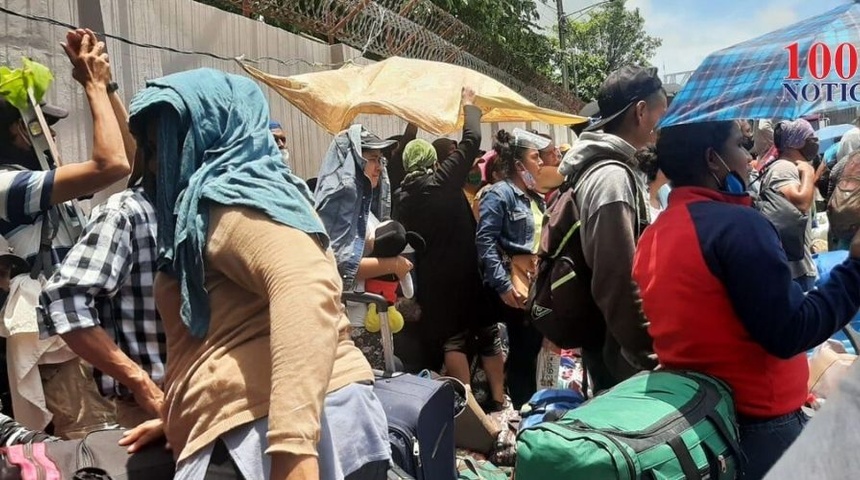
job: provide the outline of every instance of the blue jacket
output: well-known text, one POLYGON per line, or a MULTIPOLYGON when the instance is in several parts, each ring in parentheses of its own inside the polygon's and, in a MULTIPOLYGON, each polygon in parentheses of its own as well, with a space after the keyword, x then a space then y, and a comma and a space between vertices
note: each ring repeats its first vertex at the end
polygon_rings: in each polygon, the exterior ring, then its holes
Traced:
POLYGON ((370 181, 364 174, 365 161, 361 154, 360 137, 361 125, 353 125, 347 130, 340 133, 332 142, 324 158, 318 177, 318 182, 314 197, 315 207, 329 236, 345 291, 353 289, 358 266, 364 252, 367 229, 368 217, 371 210, 380 221, 389 219, 391 210, 390 189, 386 169, 384 164, 378 189, 372 189, 370 181))
POLYGON ((503 294, 512 288, 509 271, 504 264, 500 250, 509 255, 532 254, 535 240, 535 224, 530 202, 532 198, 539 203, 540 209, 544 210, 543 200, 537 197, 533 197, 522 191, 507 179, 493 185, 482 197, 479 210, 480 214, 476 237, 477 250, 484 274, 484 282, 494 288, 498 293, 503 294))

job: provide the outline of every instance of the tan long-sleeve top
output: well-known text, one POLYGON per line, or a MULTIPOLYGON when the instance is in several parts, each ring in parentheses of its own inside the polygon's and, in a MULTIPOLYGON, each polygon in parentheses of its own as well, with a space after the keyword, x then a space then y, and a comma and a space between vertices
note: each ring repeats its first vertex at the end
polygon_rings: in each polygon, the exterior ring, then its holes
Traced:
POLYGON ((342 286, 331 251, 322 248, 314 238, 300 231, 274 222, 258 211, 233 207, 215 207, 211 209, 206 258, 206 287, 209 293, 211 312, 209 331, 204 339, 195 339, 182 322, 179 313, 180 299, 178 282, 168 275, 159 274, 156 280, 156 298, 167 336, 168 360, 166 376, 165 432, 179 462, 192 455, 230 430, 269 415, 268 453, 281 452, 299 455, 315 455, 320 432, 320 416, 325 395, 351 383, 374 380, 370 366, 350 339, 349 324, 340 301, 342 286))

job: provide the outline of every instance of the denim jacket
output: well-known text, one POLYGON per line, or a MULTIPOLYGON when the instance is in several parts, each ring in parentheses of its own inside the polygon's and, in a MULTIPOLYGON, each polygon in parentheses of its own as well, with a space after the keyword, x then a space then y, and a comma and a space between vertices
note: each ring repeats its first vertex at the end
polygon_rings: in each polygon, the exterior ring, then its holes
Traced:
POLYGON ((544 209, 543 201, 522 191, 508 180, 494 184, 483 196, 480 202, 480 217, 476 237, 477 248, 484 275, 484 282, 495 289, 501 295, 512 288, 509 271, 505 264, 501 251, 508 255, 532 254, 536 230, 531 205, 532 198, 544 209))
POLYGON ((353 125, 347 130, 340 133, 332 142, 324 158, 318 176, 318 182, 314 197, 315 207, 331 240, 331 244, 345 292, 353 289, 358 266, 364 252, 367 233, 368 214, 372 211, 380 221, 389 219, 391 212, 390 187, 384 163, 378 189, 372 189, 370 181, 364 174, 365 161, 361 154, 360 137, 361 125, 353 125))

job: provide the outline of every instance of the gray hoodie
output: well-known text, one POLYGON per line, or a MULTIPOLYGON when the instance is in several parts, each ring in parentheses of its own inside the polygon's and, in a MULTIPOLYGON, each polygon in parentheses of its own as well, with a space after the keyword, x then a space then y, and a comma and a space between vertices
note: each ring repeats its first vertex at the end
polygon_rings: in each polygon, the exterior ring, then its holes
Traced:
POLYGON ((585 259, 592 271, 592 294, 607 323, 607 332, 602 358, 608 371, 616 381, 622 381, 640 370, 654 368, 656 364, 653 353, 652 341, 647 332, 647 325, 639 305, 639 294, 632 281, 632 266, 637 241, 643 226, 649 223, 644 176, 639 170, 634 158, 636 149, 620 137, 610 134, 585 132, 564 158, 558 170, 567 177, 578 173, 597 160, 612 159, 626 163, 634 173, 635 182, 631 182, 631 176, 627 169, 618 165, 609 165, 589 172, 577 182, 575 189, 585 259))

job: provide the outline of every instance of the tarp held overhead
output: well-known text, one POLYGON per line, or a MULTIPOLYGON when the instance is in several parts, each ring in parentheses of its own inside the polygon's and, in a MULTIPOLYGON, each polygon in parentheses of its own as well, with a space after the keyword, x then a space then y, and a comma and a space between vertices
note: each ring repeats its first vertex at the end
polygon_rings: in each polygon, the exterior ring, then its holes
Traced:
POLYGON ((572 125, 588 121, 583 117, 538 107, 496 80, 467 68, 438 62, 393 57, 367 66, 347 65, 340 69, 286 77, 273 76, 242 62, 243 68, 253 77, 269 86, 330 133, 335 134, 347 128, 359 114, 393 115, 405 120, 434 135, 445 135, 462 128, 461 90, 465 85, 473 88, 477 95, 475 103, 483 112, 483 122, 526 122, 533 121, 556 125, 572 125))

